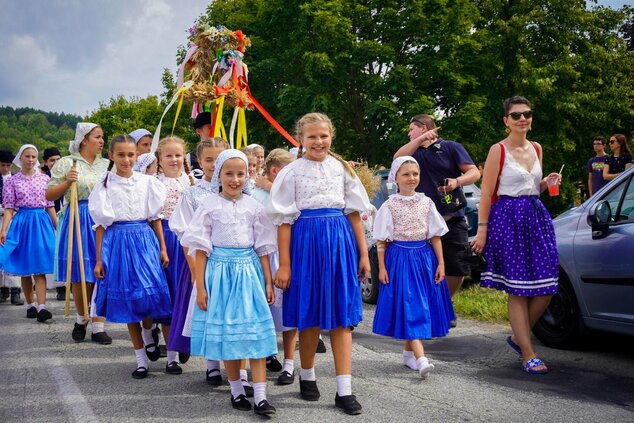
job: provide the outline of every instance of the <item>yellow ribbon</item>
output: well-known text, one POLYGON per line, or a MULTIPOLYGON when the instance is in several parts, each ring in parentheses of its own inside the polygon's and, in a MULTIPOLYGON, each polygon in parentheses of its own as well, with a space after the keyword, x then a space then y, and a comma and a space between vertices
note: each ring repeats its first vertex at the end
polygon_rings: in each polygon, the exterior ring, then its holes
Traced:
POLYGON ((173 124, 173 126, 171 134, 173 137, 173 135, 177 121, 178 118, 183 104, 185 87, 183 86, 178 90, 179 100, 173 124))
POLYGON ((223 96, 216 99, 216 105, 215 109, 216 113, 216 122, 214 130, 214 137, 221 137, 227 141, 227 135, 222 120, 223 114, 223 110, 225 97, 223 96))
POLYGON ((240 108, 238 112, 237 133, 236 148, 239 149, 243 147, 247 147, 247 136, 246 117, 244 108, 240 108), (241 144, 244 142, 244 145, 241 144))

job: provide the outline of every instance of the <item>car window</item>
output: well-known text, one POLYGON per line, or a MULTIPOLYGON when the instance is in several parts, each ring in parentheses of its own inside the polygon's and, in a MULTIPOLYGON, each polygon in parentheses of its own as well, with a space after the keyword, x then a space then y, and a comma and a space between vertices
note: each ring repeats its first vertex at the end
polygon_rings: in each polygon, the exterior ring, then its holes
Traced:
POLYGON ((608 202, 610 206, 612 213, 611 222, 616 222, 617 218, 616 214, 618 209, 619 204, 623 195, 623 192, 626 186, 626 183, 621 183, 614 189, 607 194, 603 199, 608 202))
POLYGON ((618 211, 618 221, 634 221, 634 183, 632 183, 631 177, 626 183, 628 186, 620 208, 618 211))

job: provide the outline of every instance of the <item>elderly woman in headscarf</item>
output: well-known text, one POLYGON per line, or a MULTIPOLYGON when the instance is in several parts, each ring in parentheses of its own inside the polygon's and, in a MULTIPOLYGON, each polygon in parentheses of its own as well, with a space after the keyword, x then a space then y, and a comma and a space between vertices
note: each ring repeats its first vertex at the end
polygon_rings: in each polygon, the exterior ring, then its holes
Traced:
MULTIPOLYGON (((69 211, 71 185, 76 182, 79 215, 84 269, 88 300, 92 297, 92 292, 96 281, 93 272, 96 260, 96 244, 95 233, 92 229, 94 223, 88 209, 88 198, 95 184, 99 183, 104 173, 108 170, 109 160, 101 156, 104 143, 103 129, 95 123, 79 122, 76 128, 75 138, 71 141, 69 147, 70 155, 60 159, 51 170, 51 176, 46 193, 47 200, 53 201, 65 196, 65 203, 59 225, 55 253, 56 265, 55 280, 63 281, 67 279, 67 262, 72 259, 72 268, 70 277, 74 301, 77 312, 76 322, 71 336, 75 342, 81 342, 85 339, 87 323, 83 319, 84 304, 82 295, 77 236, 74 236, 72 257, 68 258, 69 225, 71 217, 69 211)), ((102 344, 109 344, 113 341, 104 330, 104 319, 100 317, 92 317, 92 341, 102 344)))

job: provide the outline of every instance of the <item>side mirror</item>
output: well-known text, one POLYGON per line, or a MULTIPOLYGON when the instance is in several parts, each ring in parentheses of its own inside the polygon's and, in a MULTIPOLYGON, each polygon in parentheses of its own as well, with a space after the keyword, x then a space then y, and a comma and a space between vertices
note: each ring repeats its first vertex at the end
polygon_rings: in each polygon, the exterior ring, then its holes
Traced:
POLYGON ((608 233, 609 224, 612 220, 612 212, 611 207, 608 201, 604 200, 595 204, 591 209, 587 219, 588 223, 592 228, 592 239, 600 239, 606 237, 608 233))

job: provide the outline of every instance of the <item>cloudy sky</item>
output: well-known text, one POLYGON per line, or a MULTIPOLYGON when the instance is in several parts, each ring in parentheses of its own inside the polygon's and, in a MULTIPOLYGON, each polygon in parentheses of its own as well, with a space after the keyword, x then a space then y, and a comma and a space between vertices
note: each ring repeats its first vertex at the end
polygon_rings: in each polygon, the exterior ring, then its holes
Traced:
MULTIPOLYGON (((157 95, 162 92, 161 79, 162 69, 167 67, 175 72, 175 54, 178 44, 186 44, 186 31, 200 14, 204 12, 211 0, 0 0, 0 105, 17 107, 26 106, 44 110, 86 115, 95 110, 100 102, 106 102, 112 95, 137 96, 157 95)), ((632 4, 634 0, 600 0, 601 4, 619 7, 625 4, 632 4)))

